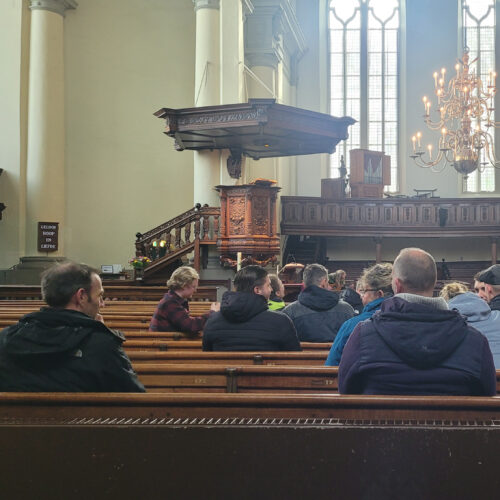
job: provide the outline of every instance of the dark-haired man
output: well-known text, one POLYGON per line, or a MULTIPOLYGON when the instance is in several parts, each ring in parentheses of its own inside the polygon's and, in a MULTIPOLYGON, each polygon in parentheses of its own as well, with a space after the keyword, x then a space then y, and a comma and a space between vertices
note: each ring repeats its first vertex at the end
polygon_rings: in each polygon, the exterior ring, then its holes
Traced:
POLYGON ((220 311, 211 315, 205 326, 203 336, 203 350, 208 351, 300 351, 301 347, 292 321, 282 313, 268 310, 268 301, 272 290, 269 277, 266 270, 259 266, 251 265, 243 268, 235 275, 234 282, 235 291, 225 293, 222 298, 220 311))
POLYGON ((435 261, 431 255, 419 248, 408 248, 402 250, 394 262, 392 277, 392 286, 395 296, 382 302, 381 309, 372 318, 357 325, 344 348, 339 368, 339 393, 430 395, 496 395, 496 375, 491 351, 487 339, 476 330, 468 325, 465 317, 455 310, 450 310, 444 298, 433 296, 437 273, 435 261))
POLYGON ((103 304, 103 287, 97 271, 85 265, 68 262, 51 267, 43 273, 41 285, 42 295, 49 307, 25 316, 16 324, 8 327, 0 333, 0 391, 41 392, 144 392, 144 386, 139 382, 128 358, 121 348, 124 338, 122 334, 105 326, 99 311, 103 304))

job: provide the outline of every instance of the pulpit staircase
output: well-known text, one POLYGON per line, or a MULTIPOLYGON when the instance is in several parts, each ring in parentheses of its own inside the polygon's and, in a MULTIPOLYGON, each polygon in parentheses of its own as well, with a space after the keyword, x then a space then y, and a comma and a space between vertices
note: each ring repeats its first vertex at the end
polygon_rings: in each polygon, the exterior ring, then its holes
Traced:
MULTIPOLYGON (((175 268, 182 264, 182 259, 193 253, 192 262, 195 269, 199 271, 201 266, 206 267, 209 246, 216 245, 219 231, 220 207, 202 206, 198 203, 195 207, 160 225, 144 233, 137 233, 135 245, 136 249, 136 256, 144 256, 149 258, 152 262, 141 272, 143 281, 149 283, 165 280, 175 268)), ((136 269, 136 278, 138 273, 136 269)))
POLYGON ((316 236, 309 236, 289 235, 286 239, 284 247, 283 258, 283 263, 295 262, 304 264, 317 263, 324 264, 326 260, 326 243, 325 238, 316 236))

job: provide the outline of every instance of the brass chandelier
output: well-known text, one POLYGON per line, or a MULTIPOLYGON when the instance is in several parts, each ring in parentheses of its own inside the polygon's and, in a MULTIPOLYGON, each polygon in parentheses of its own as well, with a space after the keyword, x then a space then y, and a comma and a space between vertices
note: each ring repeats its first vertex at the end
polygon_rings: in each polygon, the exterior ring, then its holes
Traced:
POLYGON ((491 69, 486 86, 470 66, 476 62, 477 58, 469 63, 469 48, 465 47, 463 57, 455 64, 456 75, 446 84, 446 69, 442 68, 440 73, 434 72, 434 92, 437 98, 437 109, 433 112, 431 100, 424 95, 423 99, 425 123, 429 129, 441 132, 436 150, 431 143, 424 149, 421 144, 422 132, 417 132, 411 139, 413 152, 410 156, 420 168, 428 168, 436 172, 442 172, 449 163, 461 174, 466 176, 477 169, 482 169, 489 163, 496 168, 500 168, 494 149, 494 128, 500 124, 494 121, 493 115, 496 90, 495 81, 497 74, 491 69), (436 119, 431 119, 431 113, 435 113, 436 119), (480 154, 484 149, 484 155, 480 154))

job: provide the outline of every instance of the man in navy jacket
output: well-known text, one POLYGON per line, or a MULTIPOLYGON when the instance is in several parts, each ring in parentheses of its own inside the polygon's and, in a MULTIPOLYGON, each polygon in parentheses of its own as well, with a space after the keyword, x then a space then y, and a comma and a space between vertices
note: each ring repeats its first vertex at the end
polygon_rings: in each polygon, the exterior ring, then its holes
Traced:
POLYGON ((234 284, 236 291, 226 292, 222 298, 220 311, 212 314, 205 325, 202 344, 204 351, 300 351, 301 347, 292 321, 282 312, 268 310, 268 301, 272 290, 268 273, 264 268, 254 265, 250 265, 243 268, 235 275, 234 284))
POLYGON ((468 324, 458 311, 448 309, 445 299, 432 297, 436 279, 436 264, 431 255, 421 249, 409 248, 402 250, 394 262, 392 284, 395 296, 384 301, 380 310, 368 320, 359 324, 351 335, 344 350, 339 368, 339 392, 347 394, 465 395, 496 395, 496 376, 492 355, 486 338, 468 324))

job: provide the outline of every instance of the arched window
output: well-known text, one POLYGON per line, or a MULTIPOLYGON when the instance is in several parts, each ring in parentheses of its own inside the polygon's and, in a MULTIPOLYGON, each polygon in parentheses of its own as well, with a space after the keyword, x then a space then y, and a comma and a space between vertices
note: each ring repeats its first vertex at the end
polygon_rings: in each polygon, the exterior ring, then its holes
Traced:
POLYGON ((331 156, 330 173, 331 177, 338 177, 341 157, 348 159, 349 149, 360 148, 382 151, 391 156, 391 184, 389 191, 398 191, 398 134, 399 88, 398 76, 400 9, 398 0, 330 0, 328 16, 329 21, 330 91, 330 113, 335 116, 351 116, 358 121, 349 131, 349 139, 338 146, 335 154, 331 156))
MULTIPOLYGON (((469 47, 471 60, 477 59, 475 66, 476 71, 485 85, 488 80, 490 71, 495 69, 495 0, 462 0, 462 30, 464 38, 463 42, 469 47)), ((495 190, 495 168, 487 161, 484 150, 481 153, 481 168, 469 175, 465 185, 465 192, 491 192, 495 190)), ((496 154, 500 156, 500 151, 496 154)))

